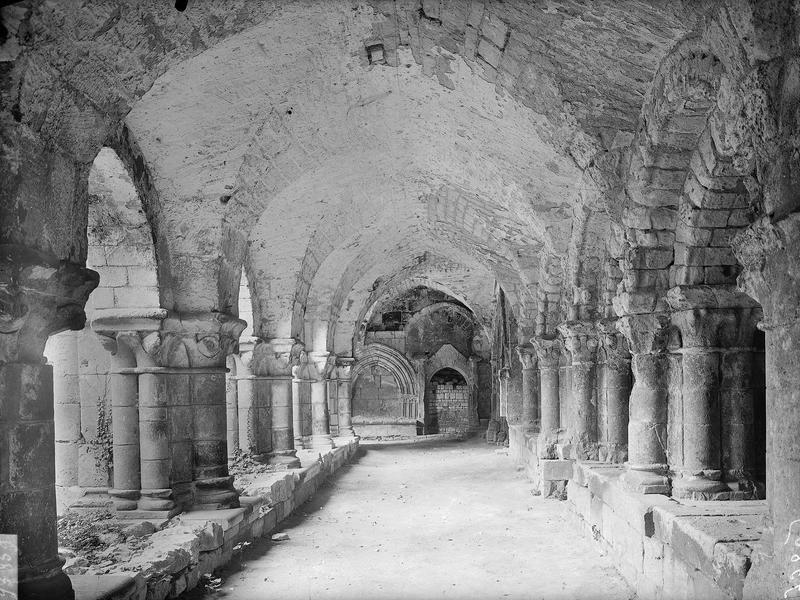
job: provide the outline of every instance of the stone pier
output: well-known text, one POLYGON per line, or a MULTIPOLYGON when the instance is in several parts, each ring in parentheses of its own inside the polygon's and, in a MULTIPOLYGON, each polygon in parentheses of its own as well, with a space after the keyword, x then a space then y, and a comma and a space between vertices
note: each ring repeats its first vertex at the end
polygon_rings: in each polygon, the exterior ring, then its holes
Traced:
POLYGON ((70 581, 61 571, 63 562, 57 551, 55 479, 55 453, 53 368, 45 363, 43 351, 48 336, 67 329, 81 330, 85 322, 84 306, 89 294, 99 284, 96 273, 45 253, 20 246, 4 245, 0 248, 0 286, 2 292, 4 318, 0 334, 0 442, 5 464, 0 470, 0 533, 17 535, 18 557, 18 584, 20 597, 35 599, 63 598, 70 599, 74 597, 70 581))

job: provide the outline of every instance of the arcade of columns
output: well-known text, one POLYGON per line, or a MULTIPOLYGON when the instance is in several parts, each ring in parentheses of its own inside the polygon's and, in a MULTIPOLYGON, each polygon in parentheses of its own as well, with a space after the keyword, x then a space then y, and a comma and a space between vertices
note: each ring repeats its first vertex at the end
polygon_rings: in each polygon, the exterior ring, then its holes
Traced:
POLYGON ((0 532, 19 535, 22 596, 69 597, 71 588, 56 551, 54 370, 43 357, 49 335, 85 327, 84 305, 100 280, 87 264, 88 172, 102 145, 114 145, 135 182, 157 252, 160 308, 147 311, 118 309, 94 316, 90 326, 113 357, 111 404, 113 484, 107 491, 118 513, 168 516, 182 510, 238 505, 227 458, 236 444, 271 465, 296 466, 298 448, 323 449, 352 434, 349 375, 354 365, 352 342, 363 316, 380 295, 413 278, 451 290, 476 312, 493 312, 486 282, 497 281, 519 326, 516 356, 494 349, 495 392, 511 404, 508 421, 536 438, 538 457, 624 463, 623 484, 633 493, 719 501, 766 495, 769 514, 763 541, 769 555, 751 569, 774 598, 797 583, 794 546, 785 542, 800 514, 800 253, 797 6, 789 2, 722 1, 711 7, 615 7, 610 3, 549 11, 525 3, 435 2, 404 2, 389 15, 381 3, 313 8, 292 4, 275 13, 242 1, 176 16, 171 6, 125 7, 112 15, 91 6, 92 20, 41 1, 3 9, 0 189, 0 532), (243 266, 252 285, 254 342, 241 353, 236 297, 243 266), (219 85, 234 65, 244 81, 279 81, 285 94, 269 97, 267 112, 261 86, 239 86, 219 102, 219 85), (308 47, 325 47, 332 60, 308 64, 308 47), (764 490, 758 480, 762 433, 765 447, 764 490), (338 406, 334 431, 328 409, 332 395, 338 406), (575 30, 584 34, 585 47, 574 48, 575 30))

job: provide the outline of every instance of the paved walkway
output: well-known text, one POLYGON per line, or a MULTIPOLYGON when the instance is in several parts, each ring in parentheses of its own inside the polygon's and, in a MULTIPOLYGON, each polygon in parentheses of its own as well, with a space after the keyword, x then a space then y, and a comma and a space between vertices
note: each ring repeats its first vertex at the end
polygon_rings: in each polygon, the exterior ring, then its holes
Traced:
POLYGON ((629 599, 634 597, 607 557, 602 557, 564 521, 564 503, 530 495, 531 486, 516 472, 509 456, 497 452, 495 447, 476 441, 412 445, 386 445, 369 447, 283 525, 291 539, 282 542, 258 541, 243 554, 240 564, 223 573, 219 590, 191 593, 192 598, 267 599, 520 599, 629 599))

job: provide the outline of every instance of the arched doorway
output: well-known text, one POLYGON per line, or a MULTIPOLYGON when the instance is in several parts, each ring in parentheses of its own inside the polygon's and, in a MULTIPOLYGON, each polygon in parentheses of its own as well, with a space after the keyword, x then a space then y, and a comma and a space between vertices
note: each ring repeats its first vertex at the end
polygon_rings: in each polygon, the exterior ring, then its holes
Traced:
POLYGON ((426 433, 430 434, 466 431, 469 425, 469 387, 465 378, 459 371, 451 368, 442 368, 432 376, 426 388, 425 399, 425 427, 426 433))

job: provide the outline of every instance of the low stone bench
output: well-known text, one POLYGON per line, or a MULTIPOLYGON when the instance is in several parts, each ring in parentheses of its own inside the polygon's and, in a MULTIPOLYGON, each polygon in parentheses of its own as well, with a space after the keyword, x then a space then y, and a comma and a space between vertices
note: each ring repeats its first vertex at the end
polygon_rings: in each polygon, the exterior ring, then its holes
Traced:
POLYGON ((160 600, 177 597, 182 593, 197 586, 203 574, 211 573, 229 563, 238 545, 271 534, 279 524, 310 498, 328 477, 352 459, 358 449, 357 437, 349 441, 336 440, 342 445, 324 452, 307 453, 305 467, 283 471, 250 474, 237 478, 236 485, 244 491, 240 497, 240 508, 219 510, 198 510, 181 513, 149 538, 150 544, 130 558, 126 563, 109 566, 95 572, 91 568, 87 574, 70 576, 76 593, 76 600, 160 600))

